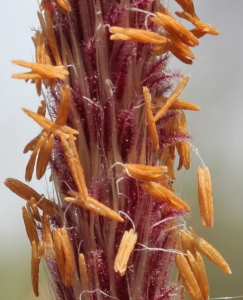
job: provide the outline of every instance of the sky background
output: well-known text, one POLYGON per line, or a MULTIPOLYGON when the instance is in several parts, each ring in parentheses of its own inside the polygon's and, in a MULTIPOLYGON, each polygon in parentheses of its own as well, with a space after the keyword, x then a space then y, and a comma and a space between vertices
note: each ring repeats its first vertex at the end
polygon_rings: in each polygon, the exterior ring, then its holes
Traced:
MULTIPOLYGON (((211 229, 203 229, 200 220, 197 199, 196 171, 200 161, 197 156, 192 153, 192 168, 187 172, 181 171, 177 180, 177 191, 191 205, 192 215, 186 224, 194 226, 197 232, 218 249, 228 262, 233 273, 231 276, 226 275, 210 263, 206 263, 211 290, 211 297, 243 296, 243 278, 242 274, 243 260, 243 154, 243 36, 242 32, 243 24, 243 0, 199 0, 194 1, 197 13, 202 20, 211 24, 220 30, 221 34, 217 37, 207 36, 200 40, 200 46, 192 50, 197 58, 192 66, 185 66, 176 59, 172 60, 170 68, 179 69, 192 76, 182 98, 195 103, 201 107, 201 112, 186 112, 188 122, 189 132, 194 138, 193 144, 197 148, 205 163, 210 168, 213 185, 213 190, 215 210, 215 226, 211 229)), ((1 40, 0 57, 0 99, 1 103, 0 134, 0 189, 1 193, 0 226, 0 299, 13 300, 23 300, 35 299, 31 290, 30 263, 30 247, 22 219, 22 206, 26 203, 10 192, 3 184, 5 178, 12 177, 20 180, 24 179, 25 167, 30 155, 21 153, 27 142, 39 133, 40 129, 22 113, 21 107, 25 107, 35 111, 41 98, 36 95, 35 86, 25 82, 11 79, 11 74, 20 72, 23 70, 9 62, 13 59, 20 59, 33 62, 34 51, 31 39, 33 27, 38 28, 38 21, 36 12, 38 8, 37 2, 29 0, 23 1, 10 0, 2 4, 0 24, 0 36, 1 40)), ((47 186, 45 180, 37 183, 34 179, 30 184, 40 193, 47 193, 47 186)), ((39 299, 50 299, 42 274, 40 287, 41 295, 39 299)), ((173 12, 174 1, 166 1, 173 12)))

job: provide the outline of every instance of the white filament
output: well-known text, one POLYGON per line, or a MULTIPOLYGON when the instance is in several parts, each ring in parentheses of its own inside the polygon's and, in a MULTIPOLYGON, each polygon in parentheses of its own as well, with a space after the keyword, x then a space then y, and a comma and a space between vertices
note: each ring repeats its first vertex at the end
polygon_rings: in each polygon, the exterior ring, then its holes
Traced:
POLYGON ((90 293, 90 294, 98 291, 102 294, 110 298, 119 300, 119 298, 115 297, 113 297, 107 294, 99 289, 96 289, 92 291, 86 290, 85 290, 80 294, 80 298, 79 299, 81 300, 82 299, 82 295, 85 293, 90 293))
POLYGON ((73 67, 77 77, 78 75, 76 68, 74 64, 70 64, 66 66, 69 67, 73 67))
POLYGON ((119 211, 119 213, 125 215, 131 222, 133 227, 133 231, 136 232, 135 227, 135 225, 131 218, 124 212, 123 211, 119 211))
POLYGON ((141 9, 135 8, 132 7, 132 8, 125 7, 126 11, 127 10, 138 12, 145 13, 146 15, 145 22, 145 26, 147 30, 149 30, 147 26, 148 21, 148 17, 151 16, 156 17, 156 15, 152 13, 141 9))
POLYGON ((85 96, 83 96, 84 99, 98 107, 101 111, 102 113, 102 122, 104 119, 104 112, 101 106, 99 105, 94 101, 93 101, 89 98, 85 96))
POLYGON ((167 221, 172 220, 177 218, 179 219, 184 221, 185 222, 182 217, 180 217, 178 218, 178 216, 173 216, 175 217, 169 217, 162 220, 156 223, 152 226, 150 227, 153 228, 167 221))
POLYGON ((142 100, 140 101, 139 101, 138 105, 134 106, 134 110, 139 108, 143 106, 145 105, 143 104, 145 104, 143 100, 142 100), (139 104, 140 103, 142 104, 139 104))
POLYGON ((122 195, 129 200, 130 200, 128 196, 124 194, 119 192, 119 187, 118 183, 126 177, 122 177, 116 181, 116 186, 118 195, 122 195))
POLYGON ((136 243, 139 245, 143 247, 143 249, 134 249, 134 251, 143 251, 147 250, 152 251, 159 251, 172 253, 177 254, 181 254, 186 256, 187 254, 184 253, 178 250, 172 249, 155 248, 151 248, 139 243, 136 243))
POLYGON ((111 80, 110 79, 106 79, 105 82, 109 87, 110 88, 110 92, 111 96, 113 96, 115 89, 113 84, 111 80))
POLYGON ((205 164, 203 160, 199 154, 198 148, 196 148, 193 144, 189 143, 188 143, 191 147, 193 151, 196 155, 196 157, 197 155, 200 160, 201 160, 203 167, 205 167, 205 164))
POLYGON ((242 296, 238 296, 226 297, 221 297, 213 298, 209 298, 209 300, 218 299, 236 299, 243 298, 243 294, 242 296))

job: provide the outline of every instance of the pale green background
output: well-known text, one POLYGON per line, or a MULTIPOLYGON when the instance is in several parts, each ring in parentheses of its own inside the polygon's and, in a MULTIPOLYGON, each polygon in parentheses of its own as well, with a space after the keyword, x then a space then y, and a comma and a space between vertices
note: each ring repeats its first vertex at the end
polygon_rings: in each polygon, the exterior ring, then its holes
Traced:
MULTIPOLYGON (((243 158, 243 55, 243 0, 195 0, 196 11, 203 21, 211 23, 222 32, 219 37, 204 37, 200 42, 200 46, 193 50, 196 56, 195 64, 189 67, 181 64, 176 59, 172 60, 172 65, 192 75, 187 88, 183 94, 184 98, 196 103, 202 108, 200 113, 191 112, 187 114, 190 132, 195 138, 194 144, 198 149, 206 165, 210 167, 213 184, 215 211, 215 225, 213 229, 203 229, 200 223, 197 200, 196 177, 196 170, 200 160, 192 154, 192 166, 190 172, 181 171, 181 175, 178 179, 178 186, 182 185, 181 196, 190 203, 193 213, 187 224, 195 227, 199 234, 203 236, 221 252, 228 262, 234 275, 227 276, 209 262, 207 268, 211 289, 211 297, 239 296, 243 294, 243 277, 242 273, 243 259, 243 178, 242 174, 243 158)), ((26 107, 36 111, 39 100, 35 92, 35 87, 29 83, 10 79, 12 73, 19 72, 20 68, 10 64, 10 59, 20 59, 31 61, 34 55, 32 43, 30 39, 32 26, 39 27, 36 13, 37 3, 31 0, 21 1, 1 1, 1 15, 0 34, 1 40, 0 97, 1 101, 0 138, 1 151, 0 166, 0 183, 7 177, 24 178, 24 170, 29 155, 22 155, 24 145, 39 132, 39 128, 22 113, 20 107, 26 107)), ((21 215, 21 208, 25 202, 13 195, 1 183, 0 236, 0 300, 23 300, 35 299, 31 291, 30 266, 30 247, 26 235, 21 215)), ((46 192, 46 184, 44 179, 41 183, 32 183, 40 193, 46 192)), ((39 299, 50 299, 49 295, 45 292, 39 299)), ((46 282, 41 280, 40 288, 45 290, 46 282)), ((174 1, 170 0, 172 8, 174 1)))

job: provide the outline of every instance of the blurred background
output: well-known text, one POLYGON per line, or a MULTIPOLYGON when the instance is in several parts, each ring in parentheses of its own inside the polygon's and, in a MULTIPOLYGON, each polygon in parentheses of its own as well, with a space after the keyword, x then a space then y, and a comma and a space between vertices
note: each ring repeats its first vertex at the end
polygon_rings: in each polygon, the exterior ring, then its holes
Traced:
MULTIPOLYGON (((204 229, 201 224, 197 200, 197 192, 196 171, 201 160, 192 152, 192 168, 186 172, 181 170, 176 183, 176 191, 191 205, 192 215, 187 221, 188 226, 193 226, 197 232, 218 249, 230 265, 233 274, 229 276, 223 273, 211 263, 206 264, 211 289, 210 298, 241 296, 243 300, 243 278, 242 274, 243 260, 243 178, 242 174, 243 160, 243 38, 242 30, 243 26, 243 0, 194 0, 196 11, 202 21, 210 23, 222 32, 218 37, 206 36, 200 40, 200 46, 192 50, 197 58, 192 66, 185 66, 176 59, 172 60, 170 68, 180 69, 187 74, 192 76, 182 98, 195 103, 201 107, 201 112, 187 112, 187 116, 189 131, 194 138, 193 144, 197 148, 206 165, 210 168, 213 185, 213 190, 215 210, 215 226, 211 229, 204 229)), ((22 207, 25 202, 13 194, 3 185, 5 178, 10 177, 23 180, 26 166, 29 155, 22 155, 23 147, 39 132, 39 128, 21 112, 21 107, 26 107, 35 111, 39 102, 34 85, 11 79, 11 74, 21 72, 20 68, 9 63, 13 59, 20 59, 32 62, 34 55, 34 49, 30 37, 34 34, 31 29, 39 27, 36 12, 39 5, 34 1, 19 1, 13 0, 2 5, 0 23, 1 53, 0 92, 1 105, 0 132, 0 188, 1 192, 0 231, 0 300, 26 300, 35 299, 31 288, 30 265, 30 246, 26 234, 22 218, 22 207)), ((48 292, 48 288, 42 267, 40 279, 40 299, 51 299, 48 292)), ((47 183, 43 179, 40 183, 33 180, 31 184, 39 193, 48 193, 47 183)), ((164 2, 173 11, 177 7, 173 0, 164 2)))

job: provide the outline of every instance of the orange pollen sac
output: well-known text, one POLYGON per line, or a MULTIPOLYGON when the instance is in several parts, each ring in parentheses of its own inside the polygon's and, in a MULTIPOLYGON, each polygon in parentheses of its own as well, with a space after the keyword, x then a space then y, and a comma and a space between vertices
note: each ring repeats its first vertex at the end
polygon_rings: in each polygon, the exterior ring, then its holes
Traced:
POLYGON ((167 38, 158 34, 146 30, 130 28, 112 27, 109 28, 110 32, 114 34, 110 36, 111 41, 112 40, 119 40, 132 41, 145 43, 149 43, 159 45, 163 45, 167 42, 167 38))
POLYGON ((161 201, 166 203, 173 208, 179 210, 183 209, 187 212, 190 212, 190 209, 188 205, 182 200, 166 188, 161 185, 157 183, 151 182, 153 181, 149 181, 141 185, 142 189, 150 195, 156 198, 161 201))
POLYGON ((125 164, 125 170, 122 171, 130 176, 140 180, 149 181, 159 181, 165 177, 167 177, 168 168, 165 166, 150 166, 139 164, 125 164))
POLYGON ((143 87, 143 93, 145 104, 146 113, 147 119, 148 130, 152 141, 152 145, 155 150, 159 150, 159 140, 156 126, 152 111, 151 106, 151 96, 147 87, 143 87))
POLYGON ((203 226, 212 227, 214 222, 214 209, 213 204, 212 187, 210 175, 208 167, 205 166, 203 170, 199 166, 198 169, 197 173, 198 181, 198 195, 199 203, 201 218, 203 226))
POLYGON ((35 63, 31 63, 20 60, 13 60, 12 63, 24 67, 32 69, 32 71, 28 73, 18 74, 16 74, 12 75, 13 78, 30 80, 28 79, 53 79, 57 78, 62 80, 64 81, 66 77, 66 76, 70 75, 68 71, 64 69, 64 66, 56 66, 41 64, 35 63))
POLYGON ((120 276, 124 276, 126 271, 128 262, 131 254, 137 241, 137 234, 136 232, 135 234, 133 229, 128 230, 130 231, 125 231, 121 241, 119 247, 115 260, 114 264, 114 268, 115 272, 118 272, 120 276))

